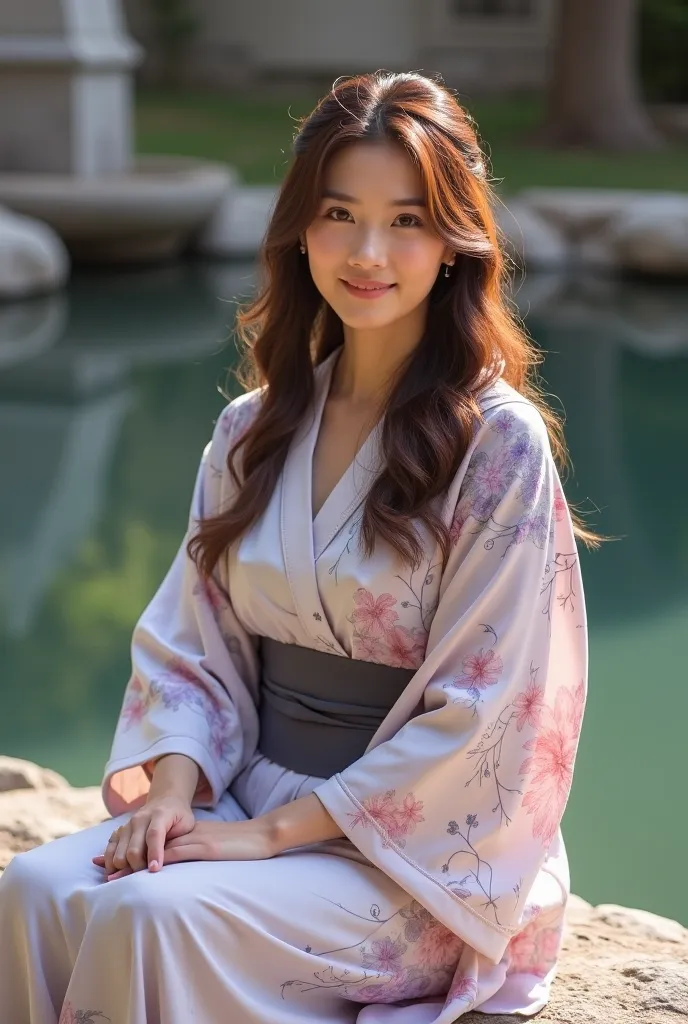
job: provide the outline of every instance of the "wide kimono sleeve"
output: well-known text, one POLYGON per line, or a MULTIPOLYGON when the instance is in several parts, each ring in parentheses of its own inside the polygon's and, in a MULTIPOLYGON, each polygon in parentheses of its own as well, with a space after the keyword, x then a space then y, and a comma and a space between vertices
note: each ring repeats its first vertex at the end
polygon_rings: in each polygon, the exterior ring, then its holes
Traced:
POLYGON ((209 580, 202 579, 187 552, 187 544, 200 519, 220 510, 232 498, 230 477, 225 468, 226 454, 245 415, 248 396, 242 396, 225 409, 202 456, 193 492, 188 527, 168 573, 135 626, 131 643, 132 671, 125 693, 102 786, 104 803, 113 816, 142 804, 149 788, 152 764, 162 754, 181 753, 193 759, 200 767, 199 784, 192 803, 201 806, 215 806, 231 780, 251 756, 257 744, 258 726, 255 697, 257 662, 252 640, 235 617, 229 598, 223 560, 209 580))
POLYGON ((424 660, 399 701, 404 705, 400 728, 386 736, 384 723, 368 751, 348 768, 319 785, 315 793, 349 839, 374 863, 473 948, 497 964, 523 917, 526 898, 547 856, 556 861, 560 823, 570 790, 587 686, 587 647, 584 604, 574 534, 541 415, 531 403, 511 401, 487 412, 461 470, 447 512, 455 542, 445 569, 424 660))

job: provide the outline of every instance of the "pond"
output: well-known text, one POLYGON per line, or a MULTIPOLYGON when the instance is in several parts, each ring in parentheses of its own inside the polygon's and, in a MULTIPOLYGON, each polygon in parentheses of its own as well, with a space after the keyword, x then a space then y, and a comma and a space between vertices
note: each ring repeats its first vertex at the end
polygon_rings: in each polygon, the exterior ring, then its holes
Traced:
MULTIPOLYGON (((194 264, 134 273, 79 275, 67 293, 0 308, 0 670, 2 681, 0 752, 33 760, 62 772, 75 785, 99 783, 129 670, 129 642, 134 621, 160 582, 182 537, 196 465, 224 399, 219 392, 236 357, 228 341, 235 298, 251 294, 252 266, 194 264)), ((573 790, 564 823, 575 891, 593 902, 624 902, 688 922, 688 887, 683 883, 688 827, 684 813, 688 692, 683 646, 688 629, 688 459, 688 297, 676 287, 548 276, 530 277, 515 296, 528 327, 547 355, 541 375, 564 413, 575 471, 566 484, 567 497, 591 512, 587 521, 615 539, 596 553, 581 554, 590 625, 590 693, 573 790)))

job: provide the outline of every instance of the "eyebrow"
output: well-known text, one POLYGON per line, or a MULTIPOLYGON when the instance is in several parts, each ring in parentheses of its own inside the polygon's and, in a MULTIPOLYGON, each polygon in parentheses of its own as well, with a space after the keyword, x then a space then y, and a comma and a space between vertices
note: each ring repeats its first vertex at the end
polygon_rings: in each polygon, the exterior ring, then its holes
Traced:
MULTIPOLYGON (((322 198, 335 199, 353 204, 359 204, 361 201, 348 194, 331 189, 323 190, 322 198)), ((394 206, 412 206, 425 207, 426 203, 423 197, 413 197, 409 198, 391 200, 389 205, 394 206)))

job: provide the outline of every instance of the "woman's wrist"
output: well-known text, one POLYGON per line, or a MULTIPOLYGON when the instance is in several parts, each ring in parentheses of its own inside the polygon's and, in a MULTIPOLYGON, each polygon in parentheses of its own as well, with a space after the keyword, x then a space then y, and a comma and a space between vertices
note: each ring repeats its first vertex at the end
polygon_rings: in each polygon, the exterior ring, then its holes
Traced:
POLYGON ((261 826, 266 830, 268 844, 274 856, 287 850, 343 837, 345 834, 339 827, 316 795, 311 794, 274 809, 260 818, 261 826))
POLYGON ((150 787, 147 799, 152 800, 160 797, 173 795, 190 804, 197 790, 200 774, 200 768, 192 758, 178 753, 164 754, 156 760, 152 768, 152 774, 150 787))

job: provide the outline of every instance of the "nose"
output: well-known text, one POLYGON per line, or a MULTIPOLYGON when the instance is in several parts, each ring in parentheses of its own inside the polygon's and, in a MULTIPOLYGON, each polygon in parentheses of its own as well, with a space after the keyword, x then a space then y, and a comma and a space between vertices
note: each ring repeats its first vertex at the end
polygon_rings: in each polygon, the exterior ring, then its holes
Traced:
POLYGON ((382 233, 371 229, 358 231, 356 241, 349 256, 348 262, 350 266, 368 269, 383 267, 387 264, 386 250, 382 233))

